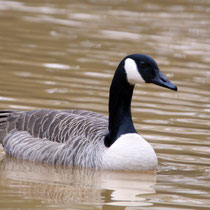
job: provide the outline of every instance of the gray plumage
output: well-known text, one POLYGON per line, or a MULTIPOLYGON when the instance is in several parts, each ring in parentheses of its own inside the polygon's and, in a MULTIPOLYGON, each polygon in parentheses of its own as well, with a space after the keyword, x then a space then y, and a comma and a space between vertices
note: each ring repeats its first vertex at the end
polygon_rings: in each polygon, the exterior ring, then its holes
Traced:
POLYGON ((101 168, 101 155, 106 148, 104 144, 104 138, 108 131, 108 119, 104 115, 88 111, 78 110, 63 111, 41 110, 34 111, 30 111, 26 112, 22 111, 0 111, 0 140, 4 147, 5 152, 9 155, 19 159, 23 159, 54 164, 69 165, 96 168, 101 168))

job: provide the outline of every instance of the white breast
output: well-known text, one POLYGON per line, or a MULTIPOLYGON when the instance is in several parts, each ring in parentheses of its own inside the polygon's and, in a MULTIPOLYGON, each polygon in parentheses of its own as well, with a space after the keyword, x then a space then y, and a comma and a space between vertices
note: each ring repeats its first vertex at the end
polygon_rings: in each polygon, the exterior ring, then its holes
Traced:
POLYGON ((104 169, 125 170, 147 171, 155 170, 156 169, 158 164, 157 157, 151 145, 138 134, 133 133, 131 134, 125 134, 123 135, 113 143, 113 145, 106 150, 103 156, 102 163, 104 169))

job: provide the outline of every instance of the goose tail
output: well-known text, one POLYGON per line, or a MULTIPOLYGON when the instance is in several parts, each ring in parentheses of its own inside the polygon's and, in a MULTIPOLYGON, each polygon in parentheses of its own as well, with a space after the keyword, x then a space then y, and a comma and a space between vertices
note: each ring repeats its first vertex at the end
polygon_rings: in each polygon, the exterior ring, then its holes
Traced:
POLYGON ((4 138, 7 133, 8 122, 8 118, 11 114, 13 111, 9 110, 0 110, 0 144, 2 144, 4 138))

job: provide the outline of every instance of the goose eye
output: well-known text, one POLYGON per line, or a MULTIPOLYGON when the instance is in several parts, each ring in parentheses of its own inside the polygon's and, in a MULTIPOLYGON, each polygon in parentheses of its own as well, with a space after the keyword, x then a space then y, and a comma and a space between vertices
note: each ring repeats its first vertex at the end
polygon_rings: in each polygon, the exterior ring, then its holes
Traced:
POLYGON ((143 61, 140 62, 140 67, 146 67, 146 63, 143 61))

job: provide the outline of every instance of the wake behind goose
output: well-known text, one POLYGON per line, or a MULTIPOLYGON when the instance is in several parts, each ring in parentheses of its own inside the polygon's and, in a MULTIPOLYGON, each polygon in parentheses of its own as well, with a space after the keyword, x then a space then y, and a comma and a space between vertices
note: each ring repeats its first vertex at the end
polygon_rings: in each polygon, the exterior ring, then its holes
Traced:
POLYGON ((93 112, 81 110, 58 111, 50 110, 20 111, 0 111, 0 140, 6 153, 15 158, 46 163, 76 166, 101 169, 126 170, 131 170, 146 171, 155 170, 158 164, 157 157, 151 145, 138 134, 133 124, 131 112, 131 101, 135 84, 146 82, 154 84, 177 91, 177 87, 168 80, 160 71, 157 64, 151 57, 141 54, 133 54, 124 58, 120 63, 116 70, 110 87, 109 104, 109 117, 93 112))

